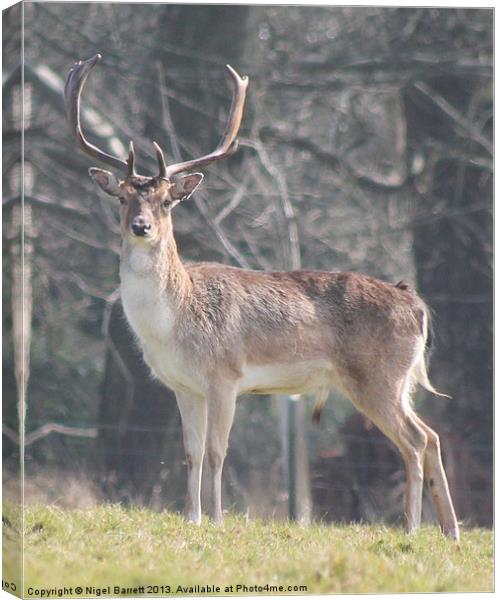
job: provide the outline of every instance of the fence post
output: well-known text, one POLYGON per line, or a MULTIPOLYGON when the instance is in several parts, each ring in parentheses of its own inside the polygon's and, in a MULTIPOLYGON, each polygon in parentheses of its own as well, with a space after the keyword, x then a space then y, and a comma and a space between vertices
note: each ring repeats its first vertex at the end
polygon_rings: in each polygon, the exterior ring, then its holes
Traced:
POLYGON ((287 462, 288 484, 288 510, 290 520, 297 520, 297 481, 296 448, 296 402, 292 397, 288 397, 286 402, 287 412, 287 462))
POLYGON ((290 396, 282 396, 282 415, 284 415, 284 445, 286 476, 288 492, 288 506, 289 518, 304 523, 310 522, 311 516, 311 495, 309 475, 309 462, 305 420, 305 403, 299 394, 290 396))

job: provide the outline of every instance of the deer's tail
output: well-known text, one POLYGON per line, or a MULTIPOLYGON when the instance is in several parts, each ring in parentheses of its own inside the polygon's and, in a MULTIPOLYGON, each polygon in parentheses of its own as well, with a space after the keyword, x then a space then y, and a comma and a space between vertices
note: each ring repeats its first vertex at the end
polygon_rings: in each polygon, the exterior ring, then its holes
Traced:
POLYGON ((431 349, 433 336, 432 329, 431 315, 429 310, 425 305, 421 312, 421 332, 423 340, 422 347, 412 373, 415 379, 420 385, 433 394, 442 397, 450 398, 452 397, 441 392, 437 391, 428 378, 426 356, 431 349))

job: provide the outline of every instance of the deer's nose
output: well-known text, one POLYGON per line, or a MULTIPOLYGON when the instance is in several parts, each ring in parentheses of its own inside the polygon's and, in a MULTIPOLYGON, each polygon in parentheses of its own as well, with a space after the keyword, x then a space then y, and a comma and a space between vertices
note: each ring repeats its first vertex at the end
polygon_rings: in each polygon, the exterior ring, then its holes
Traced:
POLYGON ((151 228, 151 224, 146 222, 144 218, 140 216, 134 218, 131 224, 132 233, 136 236, 144 236, 148 233, 151 228))

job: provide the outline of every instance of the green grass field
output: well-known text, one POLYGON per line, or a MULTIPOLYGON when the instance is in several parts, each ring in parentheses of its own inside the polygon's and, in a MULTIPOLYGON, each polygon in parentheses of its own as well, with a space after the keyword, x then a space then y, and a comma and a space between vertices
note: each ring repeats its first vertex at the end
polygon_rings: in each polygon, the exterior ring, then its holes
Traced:
MULTIPOLYGON (((282 593, 426 592, 451 591, 491 591, 493 587, 493 533, 487 529, 464 529, 460 544, 444 538, 436 527, 425 526, 417 535, 407 536, 402 529, 376 525, 333 526, 322 524, 306 526, 280 521, 245 520, 242 516, 228 516, 223 527, 215 527, 207 521, 199 527, 188 524, 178 515, 109 505, 86 510, 64 510, 51 506, 29 506, 25 513, 25 594, 40 596, 42 589, 68 587, 83 587, 84 595, 87 587, 103 588, 115 595, 114 585, 120 588, 141 588, 133 596, 141 592, 176 593, 181 585, 185 594, 203 592, 199 589, 187 589, 193 586, 219 586, 219 593, 242 593, 246 590, 236 586, 284 586, 282 593)), ((8 527, 14 527, 19 515, 5 507, 8 527)), ((279 593, 277 588, 263 588, 262 593, 279 593)))

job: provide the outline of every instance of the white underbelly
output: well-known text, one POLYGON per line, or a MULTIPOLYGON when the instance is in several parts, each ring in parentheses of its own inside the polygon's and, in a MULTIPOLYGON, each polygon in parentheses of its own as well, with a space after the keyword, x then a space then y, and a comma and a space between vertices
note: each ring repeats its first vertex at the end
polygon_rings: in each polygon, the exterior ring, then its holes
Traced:
POLYGON ((288 364, 246 365, 243 370, 243 375, 239 383, 239 393, 280 394, 295 394, 313 392, 318 389, 334 385, 334 375, 331 364, 324 360, 311 360, 288 364))

